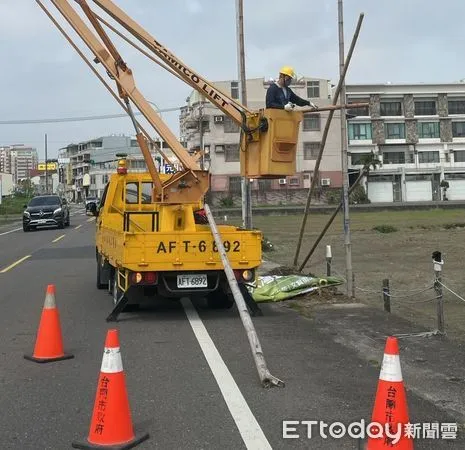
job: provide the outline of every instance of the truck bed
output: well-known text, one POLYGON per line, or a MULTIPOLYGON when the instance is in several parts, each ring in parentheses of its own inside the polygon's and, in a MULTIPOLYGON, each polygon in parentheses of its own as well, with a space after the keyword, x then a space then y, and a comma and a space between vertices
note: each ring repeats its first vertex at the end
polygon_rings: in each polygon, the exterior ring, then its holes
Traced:
MULTIPOLYGON (((223 265, 210 229, 206 226, 193 233, 181 232, 177 233, 169 232, 124 232, 113 230, 109 228, 104 231, 105 239, 97 243, 100 252, 116 266, 121 266, 134 271, 177 271, 204 270, 223 270, 223 265)), ((232 226, 218 226, 221 237, 231 265, 233 269, 240 269, 257 268, 261 263, 261 243, 262 235, 260 231, 242 230, 232 226)))

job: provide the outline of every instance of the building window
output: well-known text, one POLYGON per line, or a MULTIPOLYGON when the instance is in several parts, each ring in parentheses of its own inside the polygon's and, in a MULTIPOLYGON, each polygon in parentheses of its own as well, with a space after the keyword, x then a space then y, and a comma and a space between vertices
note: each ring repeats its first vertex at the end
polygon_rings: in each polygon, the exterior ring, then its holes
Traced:
POLYGON ((385 130, 386 138, 389 139, 405 139, 405 124, 403 123, 386 123, 385 126, 385 130))
POLYGON ((239 144, 228 144, 224 146, 225 153, 224 151, 225 158, 225 162, 236 162, 240 161, 239 146, 239 144))
POLYGON ((448 103, 448 110, 449 114, 465 114, 465 100, 450 100, 448 103))
POLYGON ((371 153, 352 153, 351 156, 351 164, 354 165, 364 165, 366 160, 369 158, 371 158, 371 153))
POLYGON ((430 151, 428 152, 419 152, 418 155, 419 159, 419 163, 439 163, 440 161, 439 152, 437 151, 430 151))
POLYGON ((434 101, 415 101, 415 115, 436 115, 436 102, 434 101))
POLYGON ((241 177, 233 176, 231 177, 229 177, 229 192, 233 194, 237 194, 241 193, 241 177))
POLYGON ((102 184, 106 185, 104 184, 108 183, 108 174, 103 174, 102 177, 102 184))
POLYGON ((231 97, 234 99, 239 99, 239 82, 237 81, 232 81, 231 84, 230 88, 231 90, 231 97))
POLYGON ((439 138, 440 136, 439 126, 439 122, 419 122, 418 125, 418 134, 419 138, 439 138))
POLYGON ((400 101, 396 101, 398 102, 381 102, 380 106, 380 110, 381 116, 401 116, 402 114, 402 105, 400 101))
POLYGON ((350 123, 348 128, 349 134, 349 140, 372 140, 372 128, 371 123, 350 123))
POLYGON ((320 82, 318 81, 307 81, 307 97, 310 98, 319 98, 320 96, 320 82))
POLYGON ((320 145, 320 142, 305 142, 303 143, 304 155, 304 160, 314 160, 318 157, 320 145))
POLYGON ((96 179, 95 175, 91 175, 90 180, 91 185, 95 185, 96 183, 96 179))
POLYGON ((454 161, 457 162, 465 162, 465 151, 461 150, 463 151, 455 151, 454 154, 454 161))
POLYGON ((299 178, 290 178, 289 181, 289 185, 294 186, 299 186, 300 184, 300 182, 299 178))
POLYGON ((202 132, 210 132, 210 121, 207 119, 205 119, 200 122, 202 132))
POLYGON ((383 154, 383 164, 405 164, 405 152, 386 152, 384 153, 383 154))
POLYGON ((452 122, 452 133, 453 137, 465 137, 465 122, 452 122))
POLYGON ((224 145, 215 145, 215 153, 224 153, 224 145))
MULTIPOLYGON (((348 115, 361 116, 370 116, 369 107, 370 106, 366 106, 361 108, 347 109, 347 113, 348 115)), ((371 101, 368 99, 356 99, 348 101, 348 106, 352 103, 368 103, 371 101)))
POLYGON ((319 131, 321 128, 321 116, 318 114, 310 114, 306 113, 308 114, 304 114, 303 127, 303 131, 319 131))
POLYGON ((224 118, 224 132, 227 133, 238 133, 240 129, 239 130, 239 126, 235 123, 231 117, 225 115, 224 118))

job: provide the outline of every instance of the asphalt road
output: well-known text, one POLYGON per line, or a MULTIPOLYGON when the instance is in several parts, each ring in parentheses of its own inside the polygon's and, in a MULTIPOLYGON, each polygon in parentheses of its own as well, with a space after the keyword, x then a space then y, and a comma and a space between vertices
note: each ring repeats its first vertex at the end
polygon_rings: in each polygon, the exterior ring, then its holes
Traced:
MULTIPOLYGON (((313 437, 308 439, 304 425, 298 426, 299 439, 283 439, 283 420, 341 422, 346 425, 359 420, 370 422, 379 369, 336 341, 330 333, 320 330, 293 311, 278 305, 263 305, 264 317, 253 318, 270 372, 287 383, 284 388, 263 389, 260 384, 246 335, 236 309, 225 311, 208 310, 203 303, 160 303, 136 312, 122 314, 118 323, 109 325, 105 319, 113 305, 107 292, 95 289, 95 256, 93 242, 94 220, 75 209, 69 227, 63 230, 50 229, 24 233, 16 223, 0 229, 0 402, 2 414, 0 424, 0 449, 71 449, 71 442, 87 437, 107 329, 115 326, 120 333, 122 355, 135 431, 149 432, 151 437, 136 448, 147 449, 305 449, 363 449, 361 442, 346 436, 340 439, 322 438, 315 429, 313 437), (32 351, 48 283, 54 284, 66 351, 74 355, 74 359, 46 364, 37 364, 24 359, 23 355, 32 351)), ((410 392, 408 398, 412 422, 454 422, 454 419, 435 406, 410 392)), ((463 437, 459 433, 459 439, 450 441, 427 439, 417 441, 415 449, 465 448, 463 437)))

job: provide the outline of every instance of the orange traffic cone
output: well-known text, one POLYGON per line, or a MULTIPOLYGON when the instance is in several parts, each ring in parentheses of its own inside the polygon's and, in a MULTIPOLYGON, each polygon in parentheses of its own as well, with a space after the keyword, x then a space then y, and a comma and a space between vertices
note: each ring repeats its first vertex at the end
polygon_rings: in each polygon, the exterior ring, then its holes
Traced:
POLYGON ((413 438, 406 433, 406 424, 410 423, 409 418, 407 402, 402 376, 397 338, 393 337, 388 337, 386 342, 383 361, 380 373, 372 417, 372 423, 376 423, 376 427, 372 425, 368 441, 367 450, 381 450, 385 449, 408 450, 413 450, 413 438))
POLYGON ((55 285, 51 284, 47 286, 46 295, 36 339, 34 350, 32 355, 23 355, 26 359, 40 363, 71 359, 74 355, 64 353, 63 342, 59 314, 56 304, 55 295, 55 285))
POLYGON ((150 434, 146 433, 138 435, 134 434, 122 362, 118 333, 117 329, 109 329, 107 334, 102 362, 89 433, 86 442, 73 442, 72 447, 80 449, 95 449, 108 448, 121 450, 132 448, 148 438, 150 434))

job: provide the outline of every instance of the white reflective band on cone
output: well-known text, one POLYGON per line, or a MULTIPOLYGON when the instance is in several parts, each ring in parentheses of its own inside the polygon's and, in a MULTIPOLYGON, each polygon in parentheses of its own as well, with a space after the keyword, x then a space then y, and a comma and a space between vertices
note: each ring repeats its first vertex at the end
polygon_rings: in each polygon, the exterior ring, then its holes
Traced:
POLYGON ((123 371, 122 358, 121 359, 120 347, 116 348, 105 348, 102 361, 101 370, 102 373, 117 373, 123 371))
POLYGON ((56 308, 56 303, 55 296, 51 294, 47 293, 46 296, 44 304, 44 309, 52 309, 56 308))
POLYGON ((399 382, 403 381, 402 376, 400 363, 400 359, 398 355, 392 355, 384 354, 382 366, 379 379, 385 381, 395 382, 399 382))

